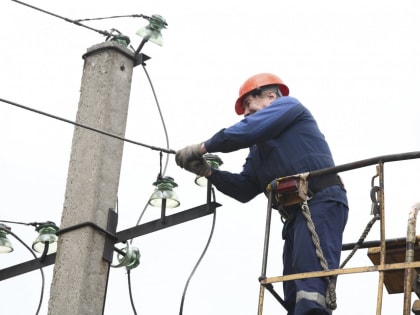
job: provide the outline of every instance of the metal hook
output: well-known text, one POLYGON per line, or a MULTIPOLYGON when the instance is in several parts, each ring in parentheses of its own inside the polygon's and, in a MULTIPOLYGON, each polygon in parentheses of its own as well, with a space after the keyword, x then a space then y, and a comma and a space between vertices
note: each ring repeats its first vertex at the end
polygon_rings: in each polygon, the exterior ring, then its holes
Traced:
POLYGON ((379 176, 377 173, 376 175, 372 177, 371 184, 370 196, 372 203, 371 210, 371 214, 375 216, 378 216, 380 211, 380 202, 378 202, 377 195, 379 191, 380 193, 380 187, 374 185, 375 178, 379 176))

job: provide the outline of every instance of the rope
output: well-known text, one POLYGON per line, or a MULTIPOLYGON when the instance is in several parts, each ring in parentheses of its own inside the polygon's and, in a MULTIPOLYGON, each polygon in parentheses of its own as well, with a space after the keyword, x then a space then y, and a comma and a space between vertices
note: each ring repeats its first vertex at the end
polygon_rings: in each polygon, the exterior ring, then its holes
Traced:
POLYGON ((371 202, 372 200, 371 212, 374 216, 368 223, 365 228, 357 243, 355 245, 351 252, 348 256, 343 262, 340 266, 340 268, 344 268, 344 267, 353 256, 363 243, 365 240, 371 229, 376 221, 380 219, 380 204, 377 199, 377 195, 380 191, 380 187, 376 186, 373 186, 373 184, 374 178, 378 176, 379 175, 375 175, 372 179, 372 187, 370 192, 371 202))
POLYGON ((375 215, 368 223, 358 241, 353 248, 351 252, 343 262, 340 266, 339 268, 342 269, 354 255, 356 252, 360 247, 362 245, 371 229, 375 222, 379 219, 379 215, 375 215))
MULTIPOLYGON (((313 242, 316 250, 316 254, 320 261, 321 266, 324 271, 329 271, 328 264, 325 258, 321 247, 319 238, 316 232, 315 226, 312 220, 311 215, 307 201, 303 201, 301 209, 303 214, 307 221, 307 225, 312 237, 313 242)), ((336 298, 335 283, 335 277, 327 277, 328 285, 326 296, 326 305, 329 309, 334 310, 337 308, 336 298)))

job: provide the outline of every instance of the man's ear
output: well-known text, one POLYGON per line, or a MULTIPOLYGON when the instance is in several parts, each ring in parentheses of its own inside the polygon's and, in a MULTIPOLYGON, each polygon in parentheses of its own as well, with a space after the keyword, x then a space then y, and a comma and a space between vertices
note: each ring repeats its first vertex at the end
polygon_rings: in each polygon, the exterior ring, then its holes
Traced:
POLYGON ((269 95, 270 100, 275 101, 273 100, 277 99, 278 96, 277 95, 274 91, 270 91, 268 97, 269 95))

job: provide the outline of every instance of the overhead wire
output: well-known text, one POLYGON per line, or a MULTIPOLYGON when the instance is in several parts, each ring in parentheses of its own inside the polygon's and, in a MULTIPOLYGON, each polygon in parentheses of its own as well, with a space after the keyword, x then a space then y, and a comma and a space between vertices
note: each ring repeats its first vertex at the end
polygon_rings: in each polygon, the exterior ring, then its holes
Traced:
POLYGON ((106 17, 92 18, 88 18, 73 20, 77 22, 94 21, 107 19, 122 18, 131 17, 136 18, 140 17, 148 19, 150 19, 150 17, 142 14, 134 14, 130 15, 119 15, 106 17))
MULTIPOLYGON (((167 149, 157 147, 148 145, 124 138, 101 130, 60 117, 38 110, 10 101, 0 98, 0 101, 30 111, 52 118, 89 130, 108 136, 127 142, 149 148, 153 150, 160 151, 162 161, 162 152, 166 152, 166 160, 164 169, 160 168, 159 176, 162 176, 166 171, 169 159, 169 154, 174 154, 175 151, 169 149, 169 139, 166 127, 157 97, 149 75, 143 63, 143 68, 147 77, 153 92, 163 126, 167 145, 167 149)), ((20 4, 61 19, 74 24, 97 32, 107 37, 107 40, 116 34, 121 35, 121 33, 114 29, 111 33, 106 31, 101 31, 85 25, 79 22, 125 17, 142 17, 150 20, 150 17, 140 14, 127 16, 115 16, 103 18, 97 18, 73 20, 61 16, 39 8, 17 0, 11 0, 20 4)), ((127 272, 128 278, 130 300, 134 314, 137 314, 132 296, 130 271, 127 272)), ((143 40, 136 52, 137 55, 143 46, 147 40, 143 40)), ((147 203, 142 213, 143 214, 147 207, 147 203)), ((138 222, 140 222, 142 215, 141 215, 138 222)))
POLYGON ((14 221, 4 220, 0 220, 0 222, 5 223, 14 224, 25 225, 29 226, 30 225, 34 225, 34 227, 36 223, 29 223, 14 221))
MULTIPOLYGON (((141 143, 131 140, 91 127, 75 122, 56 116, 10 101, 0 98, 0 101, 28 110, 56 119, 90 130, 127 142, 149 148, 153 150, 161 151, 167 153, 175 154, 176 152, 174 150, 170 150, 169 146, 165 149, 141 143)), ((107 37, 107 39, 115 36, 115 32, 111 32, 96 29, 83 24, 79 21, 98 20, 115 18, 128 17, 141 17, 150 20, 149 16, 141 14, 123 15, 114 16, 98 18, 86 19, 73 20, 45 10, 40 8, 18 0, 10 0, 12 1, 25 6, 44 13, 74 24, 88 29, 96 32, 107 37)), ((113 31, 117 31, 118 36, 122 34, 114 28, 113 31)), ((148 76, 146 69, 145 71, 147 76, 148 76)), ((167 128, 164 126, 165 130, 167 128)), ((144 41, 141 43, 144 44, 144 41)), ((154 94, 156 99, 155 92, 154 94)), ((160 115, 161 113, 159 108, 160 115)), ((143 67, 145 69, 144 64, 143 67)), ((153 91, 153 85, 152 88, 153 91)))
MULTIPOLYGON (((165 149, 145 144, 131 140, 82 124, 35 109, 10 101, 0 98, 0 101, 17 107, 43 115, 52 118, 89 130, 114 138, 127 142, 149 148, 153 150, 160 151, 161 155, 163 151, 167 154, 164 169, 160 168, 160 175, 165 173, 166 171, 169 159, 169 154, 174 154, 175 151, 169 149, 169 139, 166 127, 157 97, 149 75, 143 63, 143 68, 147 77, 153 92, 165 133, 167 148, 165 149)), ((107 40, 115 35, 115 31, 118 35, 122 34, 114 28, 112 33, 105 31, 98 30, 80 23, 82 21, 89 21, 123 17, 142 17, 150 20, 150 17, 141 14, 126 16, 115 16, 103 18, 82 19, 76 20, 72 20, 47 11, 17 0, 12 0, 12 1, 64 20, 85 28, 92 30, 101 34, 107 36, 107 40)), ((134 314, 137 314, 134 303, 132 293, 130 272, 128 269, 128 280, 130 300, 134 314)), ((144 39, 142 43, 136 51, 137 55, 146 42, 144 39)), ((142 213, 143 214, 147 207, 147 203, 142 213)), ((141 215, 138 222, 140 222, 142 215, 141 215)), ((117 204, 118 206, 118 199, 117 204)))
POLYGON ((79 22, 80 21, 70 19, 56 14, 42 9, 26 3, 18 0, 10 0, 17 3, 28 7, 33 9, 47 14, 58 18, 63 20, 88 29, 96 32, 105 36, 112 36, 109 32, 92 28, 79 22))
MULTIPOLYGON (((93 18, 77 19, 72 19, 65 17, 59 15, 29 4, 18 0, 10 0, 17 3, 28 7, 46 14, 56 17, 65 21, 76 25, 96 32, 102 35, 106 36, 106 40, 109 40, 111 38, 128 40, 129 43, 130 39, 126 36, 123 36, 119 31, 115 29, 111 29, 111 32, 100 30, 94 28, 81 23, 79 22, 86 21, 93 21, 109 19, 130 17, 135 18, 143 18, 149 21, 151 21, 152 18, 146 15, 141 14, 121 15, 114 16, 93 18)), ((148 40, 147 38, 144 38, 139 46, 136 51, 131 45, 129 46, 135 53, 136 58, 141 49, 148 40)))
MULTIPOLYGON (((164 130, 167 145, 166 149, 148 145, 121 137, 92 127, 88 126, 60 117, 38 110, 10 101, 0 98, 0 101, 24 109, 77 126, 89 130, 114 138, 130 143, 145 147, 153 150, 160 151, 161 156, 159 161, 162 161, 162 152, 167 153, 166 157, 165 166, 160 168, 159 176, 163 176, 166 172, 169 159, 169 154, 174 154, 177 152, 170 149, 168 133, 166 127, 157 97, 150 77, 143 63, 143 68, 150 84, 157 106, 164 130)), ((141 14, 129 15, 123 15, 99 18, 82 19, 74 20, 64 17, 17 0, 11 0, 20 4, 61 19, 74 24, 99 33, 107 37, 107 39, 115 35, 107 31, 95 29, 81 23, 83 21, 88 21, 127 17, 142 17, 150 20, 150 17, 141 14)), ((182 297, 180 309, 180 315, 182 313, 186 292, 191 279, 207 250, 213 235, 215 224, 216 212, 214 212, 213 222, 209 238, 204 249, 192 271, 186 283, 182 297)), ((131 284, 130 270, 127 270, 130 300, 134 314, 138 315, 133 300, 131 284)), ((41 267, 41 271, 43 280, 41 297, 39 306, 36 314, 38 314, 42 302, 44 283, 44 275, 41 267)), ((139 224, 149 204, 147 203, 142 211, 136 224, 139 224)), ((141 49, 145 42, 144 39, 136 51, 136 54, 141 49)), ((32 250, 28 247, 32 254, 36 257, 32 250)), ((132 238, 129 242, 133 242, 132 238)), ((212 190, 213 194, 214 197, 214 190, 212 190)), ((18 237, 12 234, 13 236, 18 237)))
MULTIPOLYGON (((167 148, 169 149, 169 138, 168 133, 163 115, 161 110, 160 105, 153 83, 147 70, 145 66, 146 65, 142 65, 144 71, 147 78, 152 91, 162 124, 164 131, 166 143, 167 148)), ((135 315, 137 314, 132 295, 131 283, 130 270, 127 270, 128 283, 130 299, 132 308, 135 315)), ((162 165, 161 163, 162 159, 162 155, 163 149, 160 152, 160 165, 159 176, 163 176, 165 175, 169 160, 169 154, 167 151, 165 165, 162 170, 162 165)), ((149 205, 147 201, 136 223, 136 226, 139 225, 149 205)), ((132 238, 129 243, 132 244, 133 240, 132 238)))
POLYGON ((32 108, 25 106, 21 104, 4 99, 0 97, 0 102, 6 103, 26 110, 30 111, 58 120, 80 127, 89 130, 117 139, 133 144, 148 148, 153 150, 160 151, 170 154, 174 154, 177 152, 174 150, 166 149, 154 146, 149 145, 135 141, 101 130, 79 123, 57 116, 32 108))

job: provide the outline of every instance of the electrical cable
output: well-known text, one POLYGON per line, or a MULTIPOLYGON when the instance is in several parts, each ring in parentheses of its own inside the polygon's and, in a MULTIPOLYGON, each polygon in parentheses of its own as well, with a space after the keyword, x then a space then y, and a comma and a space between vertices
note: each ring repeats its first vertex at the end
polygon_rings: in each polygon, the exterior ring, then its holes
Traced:
MULTIPOLYGON (((144 18, 150 21, 150 17, 142 14, 122 15, 106 17, 99 18, 83 19, 73 20, 48 11, 42 9, 18 0, 10 0, 12 1, 55 17, 59 18, 63 20, 91 30, 99 33, 107 37, 107 38, 114 37, 112 33, 95 29, 80 23, 80 21, 88 21, 108 19, 116 18, 129 17, 139 17, 144 18)), ((73 124, 77 126, 101 133, 121 140, 143 146, 155 150, 162 151, 166 153, 170 153, 174 154, 177 153, 173 150, 170 150, 168 145, 167 150, 143 144, 133 141, 114 135, 98 130, 94 128, 82 125, 68 120, 26 107, 22 105, 2 99, 0 101, 26 109, 41 114, 73 124)), ((139 51, 146 41, 144 38, 137 51, 139 51)), ((143 65, 145 71, 150 83, 151 83, 148 73, 143 65)), ((162 119, 162 115, 158 105, 159 112, 162 119)), ((154 92, 155 99, 157 103, 156 95, 154 92)), ((154 93, 153 85, 151 84, 152 89, 154 93)), ((163 124, 165 129, 166 130, 165 124, 163 124)), ((117 33, 121 34, 120 32, 117 33)))
MULTIPOLYGON (((157 95, 150 77, 145 66, 143 64, 143 68, 149 83, 152 90, 157 107, 161 120, 165 135, 166 142, 168 150, 169 151, 159 150, 162 152, 168 153, 166 156, 166 161, 163 170, 161 168, 159 175, 163 177, 166 172, 169 160, 169 153, 176 153, 176 151, 172 152, 167 152, 170 151, 174 151, 169 149, 169 138, 168 133, 164 119, 162 113, 160 106, 160 104, 158 100, 157 95)), ((136 226, 140 224, 141 220, 145 213, 148 207, 148 202, 147 202, 142 211, 136 223, 136 226)), ((129 240, 132 244, 133 239, 129 240)))
POLYGON ((131 279, 130 272, 131 272, 128 268, 127 271, 128 285, 130 301, 133 311, 134 315, 137 315, 137 313, 134 303, 132 294, 131 279))
POLYGON ((74 21, 78 22, 93 21, 109 19, 122 18, 131 17, 136 18, 141 17, 139 18, 144 18, 150 20, 150 17, 142 14, 134 14, 130 15, 121 15, 106 17, 92 18, 78 19, 74 21))
MULTIPOLYGON (((170 153, 177 153, 174 151, 169 149, 170 146, 168 132, 166 126, 165 121, 163 117, 159 102, 152 82, 145 66, 146 65, 143 65, 143 69, 149 82, 157 107, 161 121, 164 131, 166 143, 166 151, 162 150, 160 150, 161 152, 170 153)), ((167 154, 165 165, 162 175, 163 177, 166 172, 167 166, 168 166, 169 154, 167 154)))
POLYGON ((105 36, 112 36, 109 32, 95 29, 91 27, 85 25, 81 23, 76 20, 73 20, 47 11, 31 5, 17 0, 10 0, 17 3, 31 8, 39 11, 66 21, 74 24, 88 29, 96 32, 101 34, 105 36))
MULTIPOLYGON (((169 150, 169 138, 168 133, 164 119, 157 96, 153 83, 147 70, 145 66, 146 65, 142 65, 152 91, 156 104, 159 114, 164 131, 166 143, 168 150, 160 150, 160 167, 159 176, 163 176, 166 172, 169 160, 169 153, 175 153, 175 151, 169 150), (167 153, 166 158, 165 165, 162 171, 162 152, 167 153)), ((130 300, 133 312, 137 315, 137 313, 134 302, 132 292, 131 285, 131 281, 130 270, 127 270, 128 285, 129 289, 130 300)), ((139 225, 149 205, 147 201, 136 223, 136 226, 139 225)), ((132 238, 129 243, 132 244, 133 240, 132 238)))
MULTIPOLYGON (((184 289, 181 300, 179 315, 183 315, 183 309, 185 298, 186 293, 190 282, 194 274, 202 260, 207 251, 212 239, 215 227, 216 219, 216 209, 214 209, 212 225, 209 237, 205 247, 197 262, 187 280, 184 289)), ((216 201, 214 188, 212 188, 213 201, 215 202, 216 201)))
POLYGON ((15 224, 21 225, 32 226, 36 228, 37 228, 42 225, 46 223, 54 223, 50 221, 44 222, 29 222, 29 223, 13 221, 5 220, 0 220, 0 222, 4 223, 15 224))
MULTIPOLYGON (((125 40, 129 43, 130 41, 128 37, 123 35, 118 31, 114 29, 111 30, 111 32, 100 30, 93 28, 79 22, 86 21, 93 21, 109 19, 131 17, 136 18, 140 17, 150 21, 151 17, 142 14, 122 15, 106 17, 96 18, 75 19, 70 19, 36 7, 18 0, 11 0, 17 3, 39 11, 58 18, 63 20, 99 33, 102 35, 106 36, 107 42, 110 38, 119 39, 123 38, 125 40), (117 35, 112 31, 117 31, 117 35)), ((137 56, 144 45, 149 39, 143 39, 140 45, 136 51, 135 56, 137 56)), ((134 48, 130 45, 130 46, 134 52, 134 48)))
POLYGON ((134 53, 134 54, 136 58, 139 54, 141 50, 148 40, 147 38, 143 38, 140 44, 137 49, 136 49, 134 53))
POLYGON ((27 225, 34 225, 35 227, 35 223, 28 223, 13 221, 4 220, 0 220, 0 222, 5 223, 16 224, 25 225, 29 226, 27 225))
MULTIPOLYGON (((123 138, 116 135, 113 135, 103 131, 97 130, 97 129, 73 122, 66 119, 62 118, 52 115, 9 101, 0 98, 0 101, 16 106, 56 119, 87 129, 103 134, 107 135, 114 138, 149 148, 153 150, 162 151, 169 154, 170 153, 175 154, 176 152, 168 148, 167 150, 147 145, 123 138)), ((10 0, 12 1, 39 11, 48 14, 66 21, 88 29, 92 30, 101 34, 109 38, 114 36, 113 34, 108 32, 95 29, 80 23, 81 20, 73 20, 36 7, 18 0, 10 0)), ((133 14, 135 15, 123 16, 115 16, 104 18, 95 18, 89 20, 94 20, 107 19, 121 17, 141 17, 150 20, 150 17, 142 14, 133 14)), ((145 41, 143 39, 142 44, 144 45, 145 41)), ((153 90, 153 85, 151 85, 153 90)), ((146 70, 147 77, 148 75, 146 70)), ((82 19, 87 20, 89 19, 82 19)), ((150 77, 149 80, 150 83, 150 77)), ((156 94, 155 97, 156 100, 156 94)))
MULTIPOLYGON (((42 282, 40 298, 38 306, 36 313, 36 315, 38 315, 42 304, 44 291, 45 283, 45 278, 44 273, 42 268, 39 268, 41 273, 42 278, 42 282)), ((19 238, 16 234, 9 230, 8 233, 9 234, 10 234, 16 239, 29 250, 34 257, 36 260, 37 258, 37 257, 33 250, 24 242, 19 238)))
MULTIPOLYGON (((165 133, 167 145, 167 149, 164 149, 147 145, 127 139, 87 126, 53 115, 37 110, 9 101, 0 98, 0 101, 40 114, 72 124, 79 127, 103 134, 117 139, 142 146, 158 151, 167 153, 165 165, 163 172, 161 167, 159 176, 165 173, 167 168, 170 153, 174 154, 176 151, 169 149, 169 140, 166 127, 154 88, 146 69, 143 64, 144 70, 151 86, 153 92, 165 133)), ((72 20, 47 11, 17 0, 11 0, 20 4, 61 19, 74 24, 99 33, 109 38, 114 36, 113 34, 106 31, 98 30, 80 23, 82 21, 87 21, 126 17, 142 17, 150 20, 150 17, 142 15, 119 16, 115 16, 103 18, 82 19, 76 20, 72 20)), ((131 282, 130 271, 127 272, 130 297, 131 304, 135 315, 137 314, 133 300, 131 288, 131 282)), ((136 51, 137 55, 148 40, 143 39, 136 51)), ((148 204, 147 203, 138 220, 137 225, 138 225, 147 208, 148 204)), ((44 286, 44 275, 42 269, 40 269, 43 277, 43 288, 44 286)), ((41 300, 37 313, 38 314, 42 299, 43 291, 42 289, 41 300)), ((36 255, 31 251, 36 259, 36 255)))
POLYGON ((0 98, 0 102, 3 102, 20 108, 40 114, 45 116, 65 122, 79 127, 99 133, 110 137, 130 143, 151 149, 153 150, 160 151, 170 154, 174 154, 177 152, 174 150, 166 149, 153 146, 145 144, 138 142, 122 137, 88 126, 60 117, 38 110, 29 107, 10 101, 0 98))

